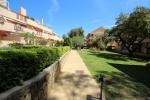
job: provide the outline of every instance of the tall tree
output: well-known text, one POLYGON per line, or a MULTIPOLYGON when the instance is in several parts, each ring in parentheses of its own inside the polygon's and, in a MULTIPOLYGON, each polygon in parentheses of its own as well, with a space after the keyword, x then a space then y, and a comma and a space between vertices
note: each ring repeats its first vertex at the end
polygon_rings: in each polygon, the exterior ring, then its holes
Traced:
POLYGON ((128 16, 124 14, 119 14, 121 15, 117 18, 116 25, 118 26, 111 28, 113 29, 109 32, 112 34, 119 38, 119 39, 124 47, 128 50, 129 54, 129 56, 132 56, 134 51, 135 51, 136 48, 134 48, 135 43, 139 45, 139 48, 142 42, 145 38, 150 37, 149 29, 148 27, 150 23, 147 22, 147 15, 149 15, 150 13, 150 9, 148 8, 142 7, 138 7, 128 16))
POLYGON ((118 18, 116 18, 116 25, 120 25, 125 23, 124 22, 128 20, 128 15, 122 12, 121 12, 118 18))
POLYGON ((95 35, 92 45, 93 46, 99 48, 103 50, 107 48, 107 44, 110 42, 115 41, 117 40, 115 36, 109 34, 110 29, 105 29, 105 31, 103 35, 98 35, 100 34, 95 35))
POLYGON ((84 31, 81 26, 80 28, 79 28, 77 28, 71 29, 69 33, 68 34, 69 37, 67 38, 71 38, 72 46, 77 47, 75 48, 83 46, 84 42, 84 31))
POLYGON ((64 46, 68 46, 72 47, 72 42, 71 38, 65 35, 63 35, 63 40, 64 40, 63 44, 64 46))
POLYGON ((76 36, 80 36, 84 37, 84 29, 83 31, 82 27, 78 28, 71 29, 69 33, 68 32, 68 36, 72 38, 72 37, 76 36))
POLYGON ((72 39, 72 45, 77 48, 78 47, 82 47, 84 44, 84 38, 83 37, 78 35, 79 36, 74 36, 72 39))
POLYGON ((23 37, 24 37, 24 39, 27 45, 28 44, 34 44, 34 40, 36 37, 34 34, 26 32, 23 32, 19 34, 23 37))

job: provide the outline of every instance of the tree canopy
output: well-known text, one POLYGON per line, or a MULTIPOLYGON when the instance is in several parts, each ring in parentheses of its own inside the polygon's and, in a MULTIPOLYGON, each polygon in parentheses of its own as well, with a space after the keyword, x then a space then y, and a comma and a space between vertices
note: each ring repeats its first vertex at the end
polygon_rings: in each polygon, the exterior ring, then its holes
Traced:
POLYGON ((84 29, 83 31, 82 27, 78 28, 71 29, 69 33, 68 32, 68 36, 72 38, 72 37, 76 36, 80 36, 84 37, 84 29))
POLYGON ((147 17, 150 13, 150 9, 148 8, 142 7, 138 7, 136 8, 135 8, 133 12, 128 15, 126 14, 121 13, 117 19, 116 24, 116 26, 111 29, 110 34, 111 34, 117 37, 125 48, 128 50, 130 56, 132 56, 132 55, 136 48, 134 48, 134 45, 135 43, 139 45, 139 48, 142 42, 145 38, 150 37, 149 29, 148 27, 150 24, 147 20, 148 20, 148 17, 147 17))
POLYGON ((84 38, 82 36, 76 35, 78 36, 74 36, 72 39, 72 45, 75 47, 80 47, 84 45, 84 38))
POLYGON ((33 34, 28 32, 23 32, 19 34, 23 37, 24 37, 24 39, 27 45, 28 44, 34 44, 34 38, 35 38, 37 37, 33 34))
POLYGON ((72 42, 71 38, 65 35, 63 35, 63 39, 64 41, 63 45, 65 46, 69 46, 72 47, 72 42))
POLYGON ((76 48, 78 47, 82 47, 84 44, 84 29, 83 31, 82 27, 78 28, 75 28, 70 30, 70 31, 67 35, 63 35, 64 43, 64 45, 68 45, 72 47, 72 46, 76 48))

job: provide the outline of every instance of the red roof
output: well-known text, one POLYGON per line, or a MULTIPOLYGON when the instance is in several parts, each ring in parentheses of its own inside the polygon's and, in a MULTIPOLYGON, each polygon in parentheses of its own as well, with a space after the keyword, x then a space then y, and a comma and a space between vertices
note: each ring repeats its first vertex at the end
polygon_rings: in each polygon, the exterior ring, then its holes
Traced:
POLYGON ((102 35, 104 34, 105 30, 103 27, 100 27, 96 29, 89 34, 97 34, 98 33, 102 35))

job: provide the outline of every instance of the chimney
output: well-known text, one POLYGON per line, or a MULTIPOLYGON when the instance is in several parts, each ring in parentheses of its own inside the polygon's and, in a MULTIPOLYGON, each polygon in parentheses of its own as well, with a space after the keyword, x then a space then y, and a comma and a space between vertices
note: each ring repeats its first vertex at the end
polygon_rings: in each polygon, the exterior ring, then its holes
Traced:
POLYGON ((44 18, 41 19, 41 23, 43 26, 44 22, 44 18))
POLYGON ((20 14, 26 16, 27 16, 27 14, 26 9, 21 6, 20 9, 20 14))
POLYGON ((8 0, 0 0, 0 5, 4 6, 8 8, 9 8, 9 4, 8 0))

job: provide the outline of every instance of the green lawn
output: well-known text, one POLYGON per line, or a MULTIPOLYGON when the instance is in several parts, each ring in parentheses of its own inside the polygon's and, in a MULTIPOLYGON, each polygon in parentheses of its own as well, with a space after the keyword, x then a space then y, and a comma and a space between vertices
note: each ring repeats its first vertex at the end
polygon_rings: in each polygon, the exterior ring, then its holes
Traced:
POLYGON ((82 50, 78 51, 83 60, 94 77, 97 79, 97 75, 100 73, 104 73, 105 75, 105 81, 104 86, 106 98, 108 100, 150 100, 150 68, 147 67, 143 65, 145 65, 145 61, 138 59, 129 59, 127 56, 115 53, 104 51, 99 52, 88 50, 82 50))

